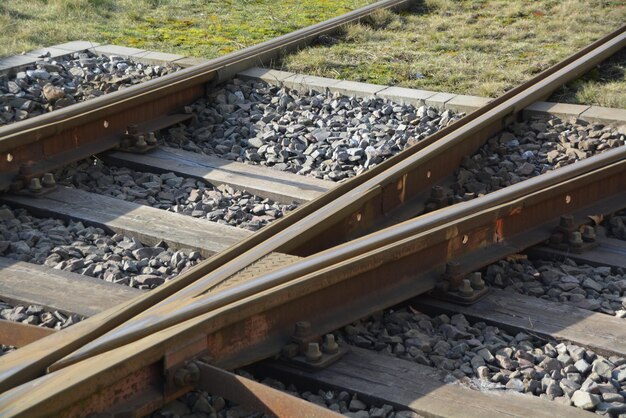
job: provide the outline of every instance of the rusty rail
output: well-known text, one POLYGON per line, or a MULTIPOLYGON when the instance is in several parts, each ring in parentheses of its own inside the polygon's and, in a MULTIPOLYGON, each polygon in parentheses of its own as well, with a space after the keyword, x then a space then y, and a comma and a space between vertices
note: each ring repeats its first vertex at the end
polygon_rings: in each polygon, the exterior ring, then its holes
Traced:
MULTIPOLYGON (((489 133, 499 128, 525 106, 623 47, 625 41, 624 26, 617 31, 572 56, 469 116, 364 174, 338 186, 319 199, 308 204, 249 238, 240 245, 213 258, 164 286, 114 310, 107 311, 5 357, 0 369, 0 390, 4 390, 41 375, 51 364, 99 336, 146 310, 152 305, 183 289, 174 299, 184 300, 188 297, 200 294, 269 252, 286 249, 304 238, 302 233, 319 225, 331 225, 340 221, 352 226, 357 218, 371 220, 350 231, 354 232, 367 227, 377 218, 368 212, 376 210, 384 214, 403 203, 397 196, 403 195, 408 200, 416 197, 437 179, 447 175, 445 171, 430 172, 422 165, 435 160, 429 160, 430 152, 441 157, 444 150, 457 146, 462 141, 477 147, 476 138, 486 139, 489 133), (201 280, 197 278, 212 272, 201 280)), ((121 332, 115 336, 124 336, 116 342, 123 343, 141 335, 121 332)), ((104 345, 97 348, 96 353, 113 347, 104 345)), ((171 326, 173 322, 162 322, 162 327, 171 326)), ((178 316, 175 321, 182 321, 186 317, 178 316)))
MULTIPOLYGON (((280 231, 271 239, 251 251, 216 269, 206 276, 183 289, 171 297, 146 310, 107 335, 86 345, 75 358, 101 352, 192 317, 195 313, 172 315, 189 298, 196 297, 237 272, 243 265, 247 265, 271 251, 283 252, 303 256, 317 253, 339 243, 335 236, 345 237, 368 228, 398 207, 430 190, 435 182, 453 173, 464 156, 470 154, 480 147, 489 137, 502 128, 505 119, 545 93, 545 89, 557 88, 570 70, 581 65, 580 60, 587 66, 590 58, 585 56, 574 62, 491 109, 479 117, 461 126, 402 161, 398 162, 382 173, 356 186, 324 207, 286 229, 280 231), (258 249, 266 250, 259 254, 258 249)), ((617 50, 626 43, 625 26, 620 35, 590 53, 595 60, 617 50)))
POLYGON ((84 414, 101 411, 105 401, 115 400, 115 408, 132 411, 137 404, 153 407, 178 396, 185 390, 175 383, 175 376, 190 358, 207 356, 213 365, 228 368, 242 366, 276 353, 290 338, 295 320, 308 319, 315 334, 322 334, 370 313, 431 289, 448 261, 457 261, 468 271, 547 238, 563 213, 571 213, 578 221, 590 215, 626 206, 626 149, 620 148, 492 193, 484 197, 405 222, 302 260, 284 271, 267 274, 252 282, 190 301, 189 306, 202 314, 120 347, 75 363, 0 395, 0 416, 39 416, 43 413, 69 417, 78 411, 84 414))
POLYGON ((346 14, 223 56, 178 72, 62 109, 9 125, 0 127, 0 190, 7 190, 18 177, 30 177, 116 146, 129 124, 142 124, 177 111, 204 95, 206 83, 222 81, 247 68, 266 64, 283 54, 309 44, 321 35, 331 33, 350 23, 363 19, 378 10, 408 8, 414 0, 383 0, 346 14))

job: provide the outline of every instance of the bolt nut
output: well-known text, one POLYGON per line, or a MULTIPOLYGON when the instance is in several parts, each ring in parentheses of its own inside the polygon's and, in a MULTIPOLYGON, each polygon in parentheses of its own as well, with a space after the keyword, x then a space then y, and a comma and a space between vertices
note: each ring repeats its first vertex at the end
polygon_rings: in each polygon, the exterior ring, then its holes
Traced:
POLYGON ((476 290, 481 290, 485 288, 485 283, 483 279, 482 278, 482 273, 480 272, 474 272, 469 275, 469 280, 472 288, 476 290))
POLYGON ((307 337, 311 335, 311 326, 310 322, 306 321, 298 321, 295 325, 295 331, 294 335, 299 338, 303 338, 307 337))
POLYGON ((338 352, 339 348, 338 344, 336 343, 335 336, 332 334, 329 334, 325 335, 325 340, 322 346, 322 349, 325 353, 330 354, 334 354, 338 352))
POLYGON ((144 135, 138 135, 137 138, 135 145, 137 147, 143 148, 148 146, 147 145, 144 135))
POLYGON ((55 176, 51 173, 45 173, 42 179, 42 185, 47 188, 50 188, 55 186, 56 184, 54 177, 55 176))
POLYGON ((578 231, 572 232, 571 239, 570 243, 572 247, 579 247, 583 245, 582 234, 578 231))
POLYGON ((173 379, 175 385, 179 387, 183 387, 197 384, 199 380, 200 376, 200 370, 197 364, 190 362, 184 367, 178 369, 175 373, 173 379))
POLYGON ((308 362, 315 363, 321 361, 322 357, 322 353, 320 350, 319 344, 317 343, 309 343, 308 346, 306 353, 306 358, 308 362))
POLYGON ((469 297, 473 296, 474 292, 474 290, 472 287, 469 279, 464 279, 460 288, 459 289, 459 293, 460 295, 465 297, 469 297))
POLYGON ((148 145, 155 145, 157 142, 156 136, 155 136, 154 132, 148 132, 148 133, 145 139, 148 145))
POLYGON ((42 186, 39 178, 32 178, 29 185, 29 190, 34 193, 38 193, 41 192, 42 188, 42 186))
POLYGON ((596 239, 596 235, 595 228, 592 226, 586 225, 583 229, 582 233, 582 237, 583 241, 588 242, 594 242, 596 239))

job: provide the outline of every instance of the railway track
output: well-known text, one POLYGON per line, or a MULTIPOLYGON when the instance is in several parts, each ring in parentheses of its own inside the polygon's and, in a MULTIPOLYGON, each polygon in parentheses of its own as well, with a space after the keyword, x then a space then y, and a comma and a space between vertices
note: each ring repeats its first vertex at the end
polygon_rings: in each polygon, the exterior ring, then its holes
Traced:
MULTIPOLYGON (((221 143, 205 144, 197 138, 208 130, 201 117, 160 136, 160 147, 143 154, 113 151, 68 167, 69 163, 130 141, 130 148, 147 148, 138 135, 189 120, 189 114, 170 114, 214 89, 241 71, 382 7, 400 7, 410 2, 386 1, 264 44, 91 101, 0 128, 4 187, 16 192, 2 197, 7 225, 21 225, 15 236, 28 241, 24 231, 62 219, 52 234, 75 242, 39 256, 40 267, 25 260, 4 262, 3 300, 41 305, 66 319, 58 321, 59 332, 3 321, 1 333, 24 347, 4 355, 0 364, 0 411, 6 416, 85 415, 106 411, 115 416, 146 415, 197 387, 278 416, 334 414, 228 371, 256 363, 251 371, 306 387, 344 390, 365 399, 385 416, 409 409, 424 415, 529 416, 589 415, 587 411, 601 408, 612 417, 623 413, 624 330, 620 318, 590 310, 587 295, 607 295, 600 304, 607 313, 619 311, 624 268, 607 253, 623 253, 622 241, 596 237, 588 216, 607 215, 626 208, 623 133, 577 120, 572 126, 553 118, 520 122, 520 111, 624 47, 626 36, 623 27, 462 119, 425 107, 417 109, 364 99, 349 100, 290 92, 239 80, 219 86, 243 102, 194 103, 192 113, 209 115, 212 133, 229 112, 263 108, 289 113, 301 106, 310 113, 315 106, 363 120, 367 108, 375 118, 413 111, 412 118, 388 121, 395 128, 364 125, 359 119, 347 134, 382 131, 397 147, 366 158, 372 165, 344 183, 320 167, 319 179, 210 156, 221 143), (551 295, 572 303, 565 305, 542 298, 537 286, 488 292, 478 270, 548 240, 553 247, 533 249, 540 254, 538 274, 544 274, 547 257, 576 257, 569 270, 550 276, 564 285, 551 295), (532 392, 574 403, 579 409, 533 397, 503 397, 489 390, 471 391, 451 381, 468 385, 489 382, 512 391, 532 392), (56 189, 40 196, 39 188, 20 189, 50 170, 58 170, 56 189), (604 266, 597 276, 575 279, 575 273, 588 264, 604 266), (106 281, 85 280, 73 272, 106 270, 106 281), (101 249, 88 265, 73 253, 101 249), (24 283, 36 283, 46 289, 26 296, 24 283), (124 273, 117 274, 107 261, 120 261, 124 273), (446 300, 412 297, 431 292, 446 300), (525 146, 526 160, 511 160, 525 146), (282 359, 256 364, 281 353, 282 359), (408 142, 407 128, 418 140, 408 142), (197 153, 184 148, 194 142, 197 153)), ((327 398, 336 411, 358 413, 366 407, 337 393, 327 398)), ((268 117, 265 127, 285 136, 307 130, 278 120, 281 115, 268 117)), ((335 165, 352 169, 349 157, 331 146, 335 165)), ((243 154, 265 161, 259 148, 230 144, 243 154)), ((502 283, 488 266, 483 277, 495 286, 502 283)), ((327 121, 341 143, 342 122, 327 121)), ((43 187, 54 188, 45 177, 43 187)))

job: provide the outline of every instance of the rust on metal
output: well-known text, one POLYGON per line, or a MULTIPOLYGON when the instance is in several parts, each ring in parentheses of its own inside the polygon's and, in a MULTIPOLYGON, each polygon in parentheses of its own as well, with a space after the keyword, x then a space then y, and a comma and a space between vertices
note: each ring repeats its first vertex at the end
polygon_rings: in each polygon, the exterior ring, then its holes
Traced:
POLYGON ((20 347, 24 346, 56 332, 55 329, 43 327, 6 320, 0 318, 0 344, 9 346, 20 347))
POLYGON ((329 418, 342 416, 330 410, 259 383, 245 377, 230 373, 202 362, 197 362, 200 372, 200 380, 196 387, 238 403, 255 412, 264 412, 276 417, 292 417, 329 418))
MULTIPOLYGON (((445 263, 453 256, 466 260, 465 266, 473 266, 472 262, 487 263, 504 252, 545 236, 539 222, 550 223, 553 215, 567 205, 569 211, 577 216, 607 212, 609 208, 623 207, 623 197, 609 194, 625 187, 623 170, 608 179, 609 171, 604 171, 603 187, 593 184, 598 191, 591 190, 581 181, 581 187, 566 182, 583 175, 579 170, 602 171, 592 165, 601 160, 591 158, 578 164, 560 169, 559 173, 523 182, 529 189, 512 188, 505 193, 495 192, 470 204, 462 204, 363 238, 349 247, 340 246, 332 251, 346 250, 335 259, 327 253, 305 260, 300 274, 291 270, 289 274, 254 283, 268 294, 259 296, 244 312, 235 295, 218 303, 237 305, 237 310, 221 317, 211 310, 221 306, 210 306, 210 297, 196 299, 190 305, 188 300, 269 252, 285 247, 295 248, 311 241, 322 241, 309 228, 323 223, 330 226, 360 210, 363 226, 373 222, 377 215, 397 207, 392 194, 385 193, 384 187, 407 173, 418 173, 420 178, 443 178, 445 174, 428 165, 433 161, 427 154, 446 150, 462 138, 501 127, 500 117, 513 109, 518 111, 551 88, 569 77, 565 69, 586 68, 623 46, 623 28, 589 57, 578 54, 534 82, 513 90, 472 115, 409 150, 329 192, 318 201, 309 204, 265 229, 222 256, 213 259, 180 278, 140 299, 126 304, 127 309, 121 313, 106 312, 46 339, 23 354, 7 355, 7 362, 0 369, 4 389, 39 375, 49 364, 98 335, 143 311, 142 322, 132 324, 140 332, 124 334, 122 326, 100 350, 108 350, 124 339, 131 342, 142 335, 156 334, 142 340, 156 357, 162 356, 165 348, 164 338, 191 338, 205 331, 210 354, 224 364, 250 361, 275 353, 290 338, 283 320, 293 324, 294 319, 313 313, 301 299, 314 293, 317 298, 310 309, 323 309, 313 326, 322 333, 334 324, 340 325, 350 315, 357 317, 367 314, 371 309, 431 288, 445 263), (458 239, 451 230, 471 236, 495 237, 494 220, 502 218, 500 232, 503 245, 486 245, 478 249, 469 245, 455 246, 461 253, 449 254, 450 239, 458 239), (167 318, 158 317, 159 308, 144 309, 151 304, 183 288, 175 298, 176 303, 166 308, 167 318), (518 194, 538 189, 541 183, 542 192, 558 193, 550 187, 571 188, 556 195, 540 195, 547 200, 541 205, 528 209, 540 192, 527 196, 518 194), (512 205, 518 205, 524 199, 525 216, 507 217, 512 205), (489 205, 489 210, 479 216, 477 205, 489 205), (272 324, 262 332, 255 332, 258 324, 272 324), (194 283, 200 273, 215 272, 194 283), (428 264, 422 272, 415 259, 428 264), (370 297, 355 297, 366 290, 370 297), (162 322, 157 326, 149 321, 155 318, 162 322), (384 268, 393 260, 395 269, 384 268), (428 148, 436 140, 443 144, 428 148), (484 257, 473 260, 481 250, 484 257), (53 341, 61 348, 50 349, 53 341), (282 286, 274 292, 268 292, 274 286, 282 286), (324 311, 333 302, 338 306, 324 311), (240 341, 239 345, 231 346, 231 341, 240 341), (527 239, 518 239, 517 234, 523 234, 527 239), (354 296, 346 304, 346 295, 354 296), (241 339, 250 336, 247 345, 241 339), (463 221, 463 227, 453 223, 463 221)), ((420 180, 409 175, 406 182, 407 200, 425 190, 420 180)), ((601 163, 613 163, 614 170, 624 155, 607 152, 601 163)), ((86 387, 84 396, 92 396, 86 387)), ((244 288, 248 293, 259 289, 244 288)), ((12 392, 12 399, 22 392, 12 392)), ((3 395, 1 404, 9 399, 3 395)), ((144 366, 148 360, 139 359, 144 366)), ((65 376, 63 368, 58 375, 65 376)), ((107 358, 108 353, 97 357, 107 358)))

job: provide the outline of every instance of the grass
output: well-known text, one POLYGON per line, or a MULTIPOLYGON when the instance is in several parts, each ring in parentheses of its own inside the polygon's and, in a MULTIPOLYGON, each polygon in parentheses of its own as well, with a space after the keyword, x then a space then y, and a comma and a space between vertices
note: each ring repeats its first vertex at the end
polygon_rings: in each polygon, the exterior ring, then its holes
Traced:
MULTIPOLYGON (((484 0, 425 0, 416 11, 401 14, 379 13, 367 22, 350 26, 334 45, 308 48, 286 58, 278 67, 291 71, 359 81, 481 96, 495 97, 528 79, 532 76, 621 25, 626 21, 626 1, 578 0, 538 0, 534 1, 484 0)), ((626 108, 626 82, 624 78, 626 56, 622 54, 610 64, 604 65, 584 79, 571 84, 556 94, 560 100, 626 108)))
MULTIPOLYGON (((626 0, 417 0, 415 10, 400 14, 381 12, 364 22, 348 27, 335 44, 309 48, 288 57, 277 66, 292 71, 376 83, 483 96, 495 97, 626 22, 626 0)), ((17 0, 0 0, 0 57, 72 40, 81 39, 201 57, 212 58, 274 37, 346 12, 370 3, 375 0, 17 0)), ((626 52, 557 92, 551 100, 626 108, 626 52)))
POLYGON ((344 13, 372 2, 371 0, 136 0, 2 0, 0 7, 0 57, 68 41, 80 39, 200 57, 211 58, 293 31, 344 13))

